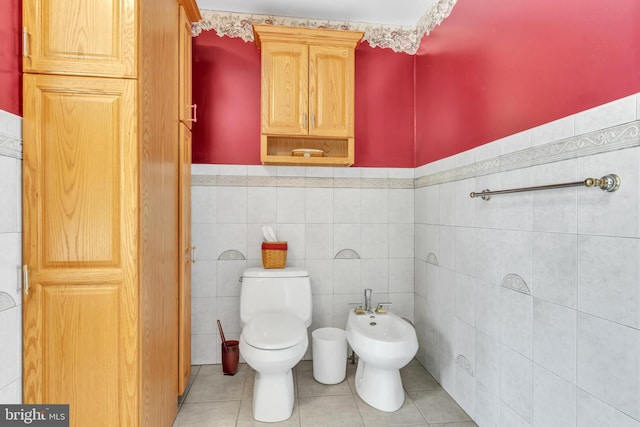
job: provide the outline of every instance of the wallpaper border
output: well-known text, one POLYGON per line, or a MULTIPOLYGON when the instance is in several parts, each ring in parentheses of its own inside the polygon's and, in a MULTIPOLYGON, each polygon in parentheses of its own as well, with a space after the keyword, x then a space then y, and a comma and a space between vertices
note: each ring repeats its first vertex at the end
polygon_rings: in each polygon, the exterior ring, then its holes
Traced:
POLYGON ((202 19, 193 25, 193 37, 198 36, 203 30, 215 30, 218 37, 226 36, 234 38, 241 38, 246 42, 253 42, 252 24, 283 25, 287 26, 361 31, 365 32, 362 40, 368 42, 370 46, 391 49, 396 52, 415 54, 419 47, 422 37, 428 34, 445 19, 449 16, 457 0, 436 0, 432 6, 418 21, 415 27, 411 26, 390 26, 378 24, 309 19, 256 14, 248 14, 205 10, 201 11, 202 19))

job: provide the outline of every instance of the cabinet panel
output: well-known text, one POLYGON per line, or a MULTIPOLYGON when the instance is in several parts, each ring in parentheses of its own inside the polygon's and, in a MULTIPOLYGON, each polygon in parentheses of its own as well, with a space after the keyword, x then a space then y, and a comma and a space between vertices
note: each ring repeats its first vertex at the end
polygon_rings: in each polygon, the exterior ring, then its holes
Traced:
POLYGON ((28 279, 23 300, 24 370, 23 399, 25 403, 71 403, 73 425, 135 425, 138 398, 137 322, 135 316, 138 301, 136 266, 138 262, 137 213, 138 199, 136 127, 136 82, 129 80, 24 74, 23 166, 23 258, 28 279), (85 394, 100 385, 89 400, 85 394))
POLYGON ((124 394, 118 380, 129 373, 121 370, 119 361, 124 355, 119 331, 122 326, 120 284, 100 285, 40 285, 34 292, 34 299, 38 299, 42 326, 37 338, 43 362, 40 366, 44 392, 42 396, 42 402, 69 403, 70 417, 76 425, 123 425, 119 417, 122 412, 122 402, 112 397, 124 394), (91 399, 86 398, 84 390, 91 390, 91 399))
POLYGON ((308 123, 308 46, 301 44, 270 42, 262 44, 262 132, 273 134, 306 135, 308 123))
POLYGON ((108 76, 134 76, 136 69, 135 59, 137 6, 135 2, 130 0, 113 0, 97 1, 75 0, 23 0, 23 24, 26 30, 24 51, 23 70, 27 72, 34 72, 79 75, 108 76))
POLYGON ((348 137, 353 137, 354 83, 354 49, 340 46, 309 46, 309 62, 310 66, 309 79, 309 112, 311 119, 309 129, 309 135, 348 137))
POLYGON ((179 138, 180 142, 180 186, 179 231, 181 262, 179 288, 179 387, 178 394, 183 394, 189 379, 191 364, 191 268, 192 261, 191 228, 191 153, 192 142, 191 133, 184 124, 180 124, 179 138))

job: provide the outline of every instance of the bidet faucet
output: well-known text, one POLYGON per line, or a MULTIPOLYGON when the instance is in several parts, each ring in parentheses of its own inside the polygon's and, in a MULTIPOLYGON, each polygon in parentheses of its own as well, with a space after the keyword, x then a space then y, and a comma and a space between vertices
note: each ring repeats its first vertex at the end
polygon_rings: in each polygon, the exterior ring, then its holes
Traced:
POLYGON ((364 290, 365 303, 365 307, 364 308, 366 312, 371 312, 371 299, 372 289, 368 288, 364 290))

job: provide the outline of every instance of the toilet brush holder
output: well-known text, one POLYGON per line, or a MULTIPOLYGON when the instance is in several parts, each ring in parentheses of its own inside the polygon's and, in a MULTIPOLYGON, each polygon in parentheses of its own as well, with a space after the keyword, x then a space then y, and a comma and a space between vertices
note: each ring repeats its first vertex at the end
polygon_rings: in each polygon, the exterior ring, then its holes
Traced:
POLYGON ((222 363, 223 373, 226 375, 233 375, 237 373, 239 360, 239 341, 235 340, 227 340, 221 344, 222 358, 222 363))
POLYGON ((237 372, 239 360, 239 341, 235 340, 226 340, 224 334, 220 321, 217 319, 217 323, 220 334, 221 342, 221 354, 223 373, 226 375, 233 375, 237 372))

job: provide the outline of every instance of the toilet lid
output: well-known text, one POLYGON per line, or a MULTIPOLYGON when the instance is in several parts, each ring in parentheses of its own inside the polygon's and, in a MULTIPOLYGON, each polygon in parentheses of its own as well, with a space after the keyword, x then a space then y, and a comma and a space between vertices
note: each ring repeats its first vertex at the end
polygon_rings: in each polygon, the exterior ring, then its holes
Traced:
POLYGON ((285 313, 259 313, 254 316, 245 326, 242 331, 242 335, 246 343, 257 348, 271 350, 288 348, 293 346, 304 340, 307 332, 304 323, 297 317, 291 314, 285 313))

